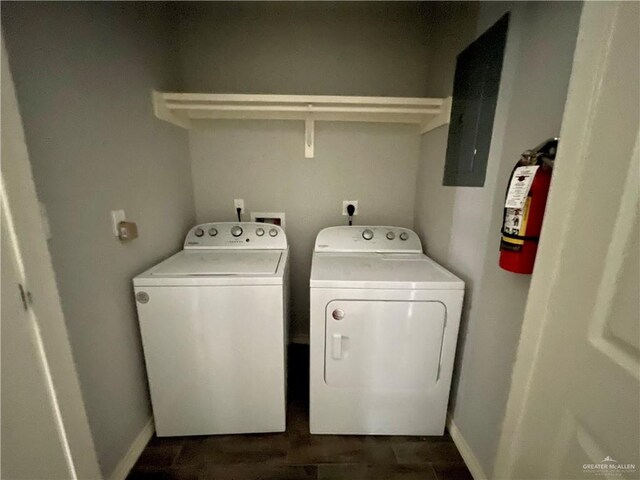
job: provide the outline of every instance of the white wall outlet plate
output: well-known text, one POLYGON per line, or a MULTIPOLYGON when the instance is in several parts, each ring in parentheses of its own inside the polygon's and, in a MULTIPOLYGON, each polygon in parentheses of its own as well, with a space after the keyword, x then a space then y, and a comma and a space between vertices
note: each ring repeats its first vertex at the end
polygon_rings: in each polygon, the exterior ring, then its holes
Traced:
POLYGON ((234 199, 234 208, 237 211, 238 208, 242 209, 240 211, 241 215, 242 214, 245 212, 244 201, 243 199, 234 199))
POLYGON ((111 211, 112 223, 112 231, 114 235, 114 236, 119 237, 119 223, 125 221, 125 214, 124 210, 113 210, 111 211))
POLYGON ((359 214, 358 213, 358 201, 356 200, 350 201, 344 200, 346 201, 343 201, 342 215, 344 216, 348 216, 348 212, 347 209, 348 205, 352 205, 355 207, 354 216, 359 214))

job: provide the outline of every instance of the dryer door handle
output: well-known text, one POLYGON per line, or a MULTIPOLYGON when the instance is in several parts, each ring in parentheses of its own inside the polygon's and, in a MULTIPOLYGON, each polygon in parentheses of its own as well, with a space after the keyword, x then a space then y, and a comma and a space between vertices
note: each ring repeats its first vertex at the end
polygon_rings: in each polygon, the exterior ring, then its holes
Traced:
POLYGON ((334 333, 332 336, 332 359, 336 360, 340 360, 342 357, 342 335, 338 333, 334 333))

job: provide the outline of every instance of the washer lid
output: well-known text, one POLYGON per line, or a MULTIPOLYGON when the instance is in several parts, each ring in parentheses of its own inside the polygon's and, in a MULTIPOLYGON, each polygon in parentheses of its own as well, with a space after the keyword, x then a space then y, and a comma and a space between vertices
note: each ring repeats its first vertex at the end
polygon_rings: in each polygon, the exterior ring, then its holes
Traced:
POLYGON ((150 275, 164 277, 203 276, 256 275, 274 275, 278 269, 282 254, 281 250, 185 250, 169 258, 150 271, 150 275))
POLYGON ((310 282, 310 287, 333 288, 374 288, 397 289, 450 289, 460 290, 464 289, 464 282, 425 255, 420 253, 405 254, 401 253, 392 254, 376 253, 315 253, 313 260, 310 282))

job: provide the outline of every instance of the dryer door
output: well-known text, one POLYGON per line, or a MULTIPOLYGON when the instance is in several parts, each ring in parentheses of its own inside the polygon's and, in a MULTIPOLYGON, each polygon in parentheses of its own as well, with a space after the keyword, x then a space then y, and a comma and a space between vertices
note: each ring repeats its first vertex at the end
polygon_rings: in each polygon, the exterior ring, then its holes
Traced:
POLYGON ((327 305, 325 315, 326 334, 325 341, 325 381, 328 386, 382 389, 421 389, 428 388, 437 383, 447 308, 439 301, 362 301, 334 300, 327 305))

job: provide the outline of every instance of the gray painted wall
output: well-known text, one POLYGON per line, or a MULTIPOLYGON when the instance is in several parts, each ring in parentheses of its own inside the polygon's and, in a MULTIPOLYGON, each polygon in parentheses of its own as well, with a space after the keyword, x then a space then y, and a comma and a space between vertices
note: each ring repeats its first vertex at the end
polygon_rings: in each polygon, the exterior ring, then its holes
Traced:
POLYGON ((291 251, 291 280, 292 322, 290 335, 303 339, 308 333, 309 305, 309 276, 315 236, 322 228, 347 222, 342 215, 342 200, 358 199, 359 213, 354 223, 392 225, 412 228, 415 179, 419 149, 419 137, 411 126, 396 125, 317 122, 315 159, 305 159, 303 149, 304 126, 302 122, 224 121, 191 133, 190 140, 197 220, 201 222, 212 221, 234 221, 233 198, 244 198, 248 219, 250 211, 283 211, 286 215, 286 231, 291 251))
POLYGON ((429 30, 428 34, 429 54, 428 60, 429 70, 426 80, 427 92, 433 97, 446 97, 452 95, 456 57, 468 44, 475 39, 479 2, 469 1, 458 2, 454 1, 444 1, 442 2, 429 2, 429 30))
POLYGON ((180 248, 184 233, 194 222, 194 204, 186 133, 154 118, 150 98, 151 88, 175 89, 175 72, 171 67, 173 45, 168 42, 171 27, 158 5, 83 2, 63 3, 10 2, 2 5, 2 22, 38 193, 47 210, 52 234, 49 244, 84 400, 103 474, 109 477, 151 415, 131 282, 133 276, 180 248), (128 218, 138 223, 140 238, 122 245, 111 233, 110 209, 125 208, 128 218))
POLYGON ((427 60, 428 53, 429 5, 415 2, 193 2, 179 10, 183 87, 188 91, 227 93, 372 95, 397 96, 427 96, 426 78, 431 73, 427 60))
POLYGON ((530 277, 509 273, 498 268, 498 250, 504 192, 511 171, 521 152, 559 133, 572 63, 581 7, 579 2, 481 3, 475 32, 478 36, 509 9, 512 13, 485 185, 481 188, 442 186, 447 127, 426 134, 422 142, 416 201, 415 227, 426 241, 427 253, 461 276, 468 283, 452 398, 452 418, 477 458, 484 472, 491 477, 528 292, 530 277))
MULTIPOLYGON (((291 248, 292 314, 292 336, 302 338, 308 334, 308 283, 314 238, 321 228, 346 222, 341 213, 343 200, 358 200, 360 213, 355 223, 387 224, 411 227, 413 222, 414 195, 420 137, 414 127, 397 125, 317 122, 315 134, 315 159, 304 159, 304 126, 302 122, 219 121, 189 133, 198 221, 231 220, 235 218, 233 198, 245 198, 247 214, 251 211, 285 211, 286 229, 291 248)), ((184 90, 209 92, 407 96, 428 96, 431 15, 428 4, 410 3, 333 3, 315 2, 251 3, 240 2, 233 4, 200 3, 181 9, 179 29, 184 90)))

